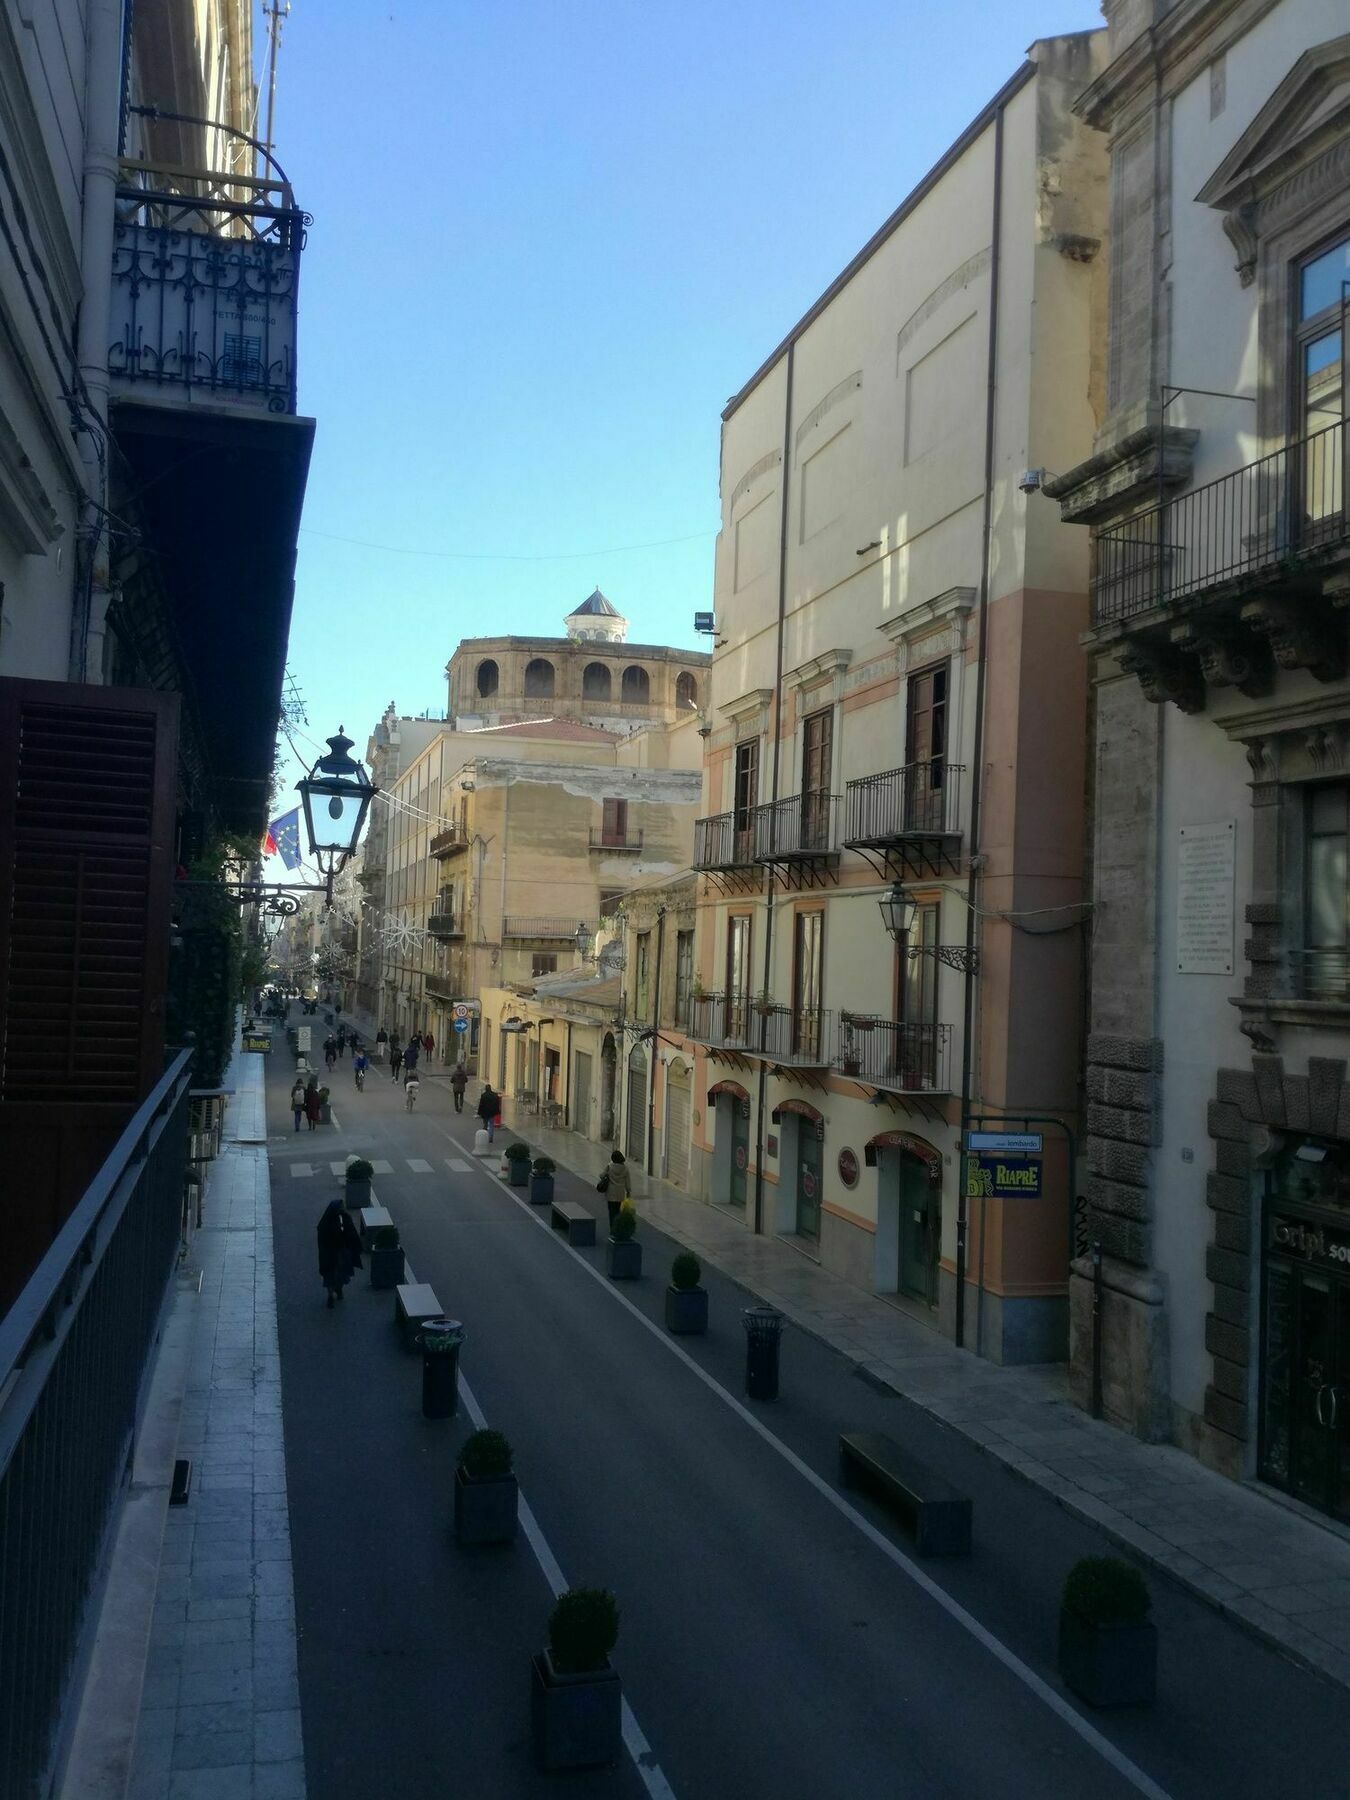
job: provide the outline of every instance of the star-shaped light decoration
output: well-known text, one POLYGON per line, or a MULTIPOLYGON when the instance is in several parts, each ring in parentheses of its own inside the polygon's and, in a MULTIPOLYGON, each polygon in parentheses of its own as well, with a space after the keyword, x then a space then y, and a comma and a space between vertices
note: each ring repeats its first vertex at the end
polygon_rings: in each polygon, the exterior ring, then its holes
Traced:
POLYGON ((427 937, 425 930, 411 923, 404 914, 388 916, 380 934, 383 943, 390 952, 401 957, 406 957, 422 947, 427 937))

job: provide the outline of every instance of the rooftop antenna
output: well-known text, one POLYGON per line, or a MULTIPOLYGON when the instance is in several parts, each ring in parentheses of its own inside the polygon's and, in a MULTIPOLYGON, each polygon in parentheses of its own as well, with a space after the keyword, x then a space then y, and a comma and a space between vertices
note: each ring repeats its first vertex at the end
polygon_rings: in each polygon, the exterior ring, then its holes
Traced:
POLYGON ((280 47, 283 24, 290 11, 290 0, 263 0, 263 12, 268 22, 268 96, 265 139, 265 148, 270 163, 275 142, 273 133, 276 86, 277 59, 280 47))

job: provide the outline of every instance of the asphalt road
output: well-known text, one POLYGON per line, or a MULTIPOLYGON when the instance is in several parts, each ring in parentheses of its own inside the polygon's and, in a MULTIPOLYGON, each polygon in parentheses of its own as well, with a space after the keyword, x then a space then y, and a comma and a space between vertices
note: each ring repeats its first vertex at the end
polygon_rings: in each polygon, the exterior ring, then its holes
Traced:
MULTIPOLYGON (((566 1779, 576 1796, 672 1793, 684 1800, 740 1797, 1053 1797, 1347 1795, 1343 1690, 1288 1663, 1161 1578, 1150 1576, 1161 1639, 1158 1703, 1146 1712, 1089 1713, 1068 1698, 1055 1671, 1056 1599, 1073 1560, 1111 1547, 1041 1494, 900 1398, 868 1385, 845 1358, 801 1332, 784 1337, 781 1399, 768 1406, 742 1400, 745 1292, 708 1270, 712 1327, 707 1338, 671 1340, 659 1326, 666 1273, 677 1246, 644 1226, 644 1279, 620 1286, 603 1278, 603 1249, 571 1253, 540 1217, 467 1154, 476 1120, 453 1112, 448 1082, 424 1078, 415 1114, 378 1069, 358 1095, 345 1062, 333 1080, 336 1125, 293 1136, 286 1098, 293 1072, 283 1045, 271 1058, 268 1101, 280 1335, 307 1776, 311 1800, 364 1800, 375 1793, 509 1797, 557 1790, 531 1767, 528 1739, 529 1654, 543 1643, 551 1592, 531 1544, 465 1554, 448 1528, 454 1456, 472 1421, 423 1422, 418 1361, 398 1349, 389 1295, 373 1293, 359 1274, 341 1307, 327 1312, 317 1274, 314 1223, 338 1185, 327 1165, 355 1151, 392 1164, 374 1188, 399 1223, 411 1267, 467 1329, 460 1374, 490 1421, 512 1439, 523 1494, 567 1583, 612 1587, 623 1615, 614 1660, 660 1776, 633 1764, 566 1779), (837 1433, 854 1425, 887 1430, 973 1496, 976 1548, 969 1559, 920 1562, 887 1512, 836 1487, 837 1433)), ((559 1171, 559 1192, 605 1210, 589 1185, 559 1171)))

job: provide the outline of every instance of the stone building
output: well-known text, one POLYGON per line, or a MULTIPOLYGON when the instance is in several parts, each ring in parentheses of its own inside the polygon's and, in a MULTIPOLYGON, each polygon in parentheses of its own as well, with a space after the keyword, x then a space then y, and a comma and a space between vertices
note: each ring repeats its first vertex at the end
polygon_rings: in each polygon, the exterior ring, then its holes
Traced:
POLYGON ((696 982, 697 877, 686 869, 672 878, 639 881, 625 894, 617 909, 623 974, 618 1100, 612 1133, 632 1164, 681 1188, 691 1188, 705 1176, 704 1161, 693 1157, 693 1135, 703 1104, 694 1084, 698 1048, 692 1036, 696 982))
MULTIPOLYGON (((1148 1438, 1170 1438, 1237 1477, 1257 1476, 1321 1510, 1350 1519, 1350 1033, 1350 906, 1350 715, 1346 603, 1350 596, 1344 406, 1350 235, 1350 20, 1338 0, 1107 0, 1109 61, 1078 102, 1078 116, 1104 133, 1112 156, 1107 410, 1091 454, 1046 484, 1067 519, 1092 527, 1092 936, 1086 1176, 1088 1234, 1104 1251, 1105 1414, 1148 1438)), ((1075 1267, 1073 1376, 1080 1399, 1089 1400, 1092 1360, 1087 1260, 1075 1267)))

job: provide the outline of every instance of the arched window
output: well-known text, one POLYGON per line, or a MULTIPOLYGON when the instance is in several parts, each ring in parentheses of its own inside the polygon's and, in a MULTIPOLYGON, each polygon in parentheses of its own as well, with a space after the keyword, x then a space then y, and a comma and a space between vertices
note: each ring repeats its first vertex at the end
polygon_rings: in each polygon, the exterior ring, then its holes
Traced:
POLYGON ((583 698, 589 699, 610 700, 612 686, 611 671, 605 664, 593 662, 585 667, 583 674, 583 698))
POLYGON ((698 703, 697 684, 694 675, 687 671, 683 671, 678 675, 676 685, 676 705, 680 708, 695 709, 698 703))
POLYGON ((552 698, 555 690, 555 672, 552 663, 544 658, 535 658, 528 663, 525 670, 525 696, 532 698, 552 698))
POLYGON ((650 683, 647 671, 640 666, 632 665, 623 671, 621 695, 624 702, 635 703, 645 703, 649 700, 650 683))
POLYGON ((476 680, 477 693, 481 697, 489 697, 497 693, 499 677, 498 664, 489 658, 478 665, 476 680))

